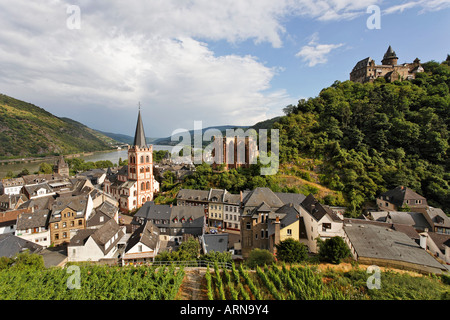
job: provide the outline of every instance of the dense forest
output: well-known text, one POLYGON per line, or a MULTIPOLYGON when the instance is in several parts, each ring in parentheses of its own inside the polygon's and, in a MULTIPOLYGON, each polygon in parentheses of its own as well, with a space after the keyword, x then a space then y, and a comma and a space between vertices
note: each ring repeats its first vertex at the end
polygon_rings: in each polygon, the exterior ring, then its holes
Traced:
POLYGON ((290 105, 284 109, 286 116, 280 118, 272 127, 280 131, 280 164, 296 164, 297 160, 307 157, 319 160, 321 164, 316 169, 322 184, 334 190, 342 191, 351 212, 356 213, 382 192, 400 185, 409 187, 426 197, 430 205, 440 207, 446 212, 450 211, 450 169, 449 146, 450 104, 450 68, 449 59, 442 63, 432 61, 423 64, 425 72, 417 74, 416 78, 412 80, 387 83, 383 78, 379 78, 372 83, 361 84, 350 81, 341 82, 337 81, 329 87, 322 90, 317 97, 299 101, 296 106, 290 105))
POLYGON ((110 145, 115 143, 114 140, 76 121, 66 118, 60 118, 35 105, 0 94, 0 158, 7 158, 37 156, 54 155, 84 152, 106 150, 110 149, 110 145))

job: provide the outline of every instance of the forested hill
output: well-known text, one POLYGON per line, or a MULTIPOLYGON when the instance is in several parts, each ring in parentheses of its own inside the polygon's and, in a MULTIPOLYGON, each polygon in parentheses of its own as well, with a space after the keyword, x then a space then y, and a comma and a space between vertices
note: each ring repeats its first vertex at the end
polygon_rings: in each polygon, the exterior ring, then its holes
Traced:
POLYGON ((449 156, 450 100, 449 90, 450 84, 450 70, 449 61, 441 63, 432 61, 422 64, 426 72, 417 74, 415 80, 387 83, 381 78, 372 83, 336 82, 331 86, 322 90, 317 97, 299 101, 298 106, 290 106, 284 109, 287 115, 278 120, 272 127, 280 130, 280 160, 282 164, 294 164, 302 156, 323 160, 319 169, 321 183, 334 190, 342 191, 348 200, 348 204, 355 214, 362 208, 367 201, 372 200, 382 192, 400 185, 408 186, 426 197, 432 206, 440 207, 449 214, 450 210, 450 160, 449 156))
POLYGON ((115 142, 110 138, 105 136, 73 120, 66 118, 58 118, 45 110, 32 104, 24 102, 2 94, 0 94, 0 158, 37 156, 44 155, 63 154, 94 151, 105 150, 110 149, 109 144, 115 142))

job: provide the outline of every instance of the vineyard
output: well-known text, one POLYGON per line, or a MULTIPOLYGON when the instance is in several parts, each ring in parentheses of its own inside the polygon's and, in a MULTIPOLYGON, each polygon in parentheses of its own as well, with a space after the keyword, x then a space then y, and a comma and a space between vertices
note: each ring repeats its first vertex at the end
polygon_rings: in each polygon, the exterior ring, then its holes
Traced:
POLYGON ((216 262, 205 268, 176 266, 103 266, 88 264, 73 265, 65 268, 9 268, 0 270, 0 299, 7 300, 167 300, 186 299, 233 300, 346 300, 385 299, 391 300, 404 299, 425 300, 450 299, 450 277, 433 275, 416 277, 389 271, 381 273, 381 290, 369 290, 366 283, 368 276, 365 270, 356 268, 345 272, 332 270, 320 271, 315 265, 297 265, 273 264, 269 266, 258 267, 254 270, 249 269, 243 264, 231 264, 231 268, 220 267, 216 262), (200 293, 194 298, 190 292, 197 288, 200 293))
POLYGON ((116 267, 87 265, 80 267, 73 272, 66 268, 10 270, 1 270, 0 275, 0 299, 9 300, 129 300, 174 300, 183 281, 184 275, 184 270, 173 266, 165 267, 150 267, 146 266, 136 267, 116 267), (79 278, 79 285, 77 289, 73 286, 79 278))
POLYGON ((378 299, 449 299, 450 293, 448 284, 444 284, 436 278, 430 277, 415 278, 410 276, 393 273, 384 273, 384 288, 380 290, 368 290, 366 284, 367 274, 361 270, 354 270, 347 273, 327 272, 323 273, 310 266, 292 266, 288 269, 284 264, 280 267, 273 263, 271 266, 257 267, 255 271, 247 270, 241 264, 237 268, 234 264, 231 270, 220 270, 216 264, 213 270, 208 269, 205 275, 208 300, 355 300, 378 299))

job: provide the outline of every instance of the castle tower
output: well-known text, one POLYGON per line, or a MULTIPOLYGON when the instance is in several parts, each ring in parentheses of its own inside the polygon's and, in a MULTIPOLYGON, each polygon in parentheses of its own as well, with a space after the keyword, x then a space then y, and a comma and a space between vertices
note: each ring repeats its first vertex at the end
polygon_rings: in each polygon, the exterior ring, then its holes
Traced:
POLYGON ((132 181, 136 181, 136 203, 137 207, 142 206, 147 201, 153 200, 154 192, 155 191, 153 183, 153 168, 152 149, 152 145, 148 146, 146 140, 140 110, 139 108, 138 117, 133 145, 128 147, 128 180, 132 181))
POLYGON ((396 55, 395 51, 393 51, 393 50, 390 45, 389 45, 388 49, 384 55, 382 62, 382 65, 390 65, 394 66, 397 65, 398 59, 398 58, 396 55))

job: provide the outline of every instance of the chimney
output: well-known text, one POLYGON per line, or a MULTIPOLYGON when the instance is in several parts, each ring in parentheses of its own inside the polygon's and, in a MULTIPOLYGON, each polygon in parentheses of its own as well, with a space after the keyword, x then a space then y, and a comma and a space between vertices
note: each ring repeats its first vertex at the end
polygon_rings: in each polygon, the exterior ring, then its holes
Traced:
POLYGON ((279 217, 277 214, 274 224, 275 229, 274 232, 274 245, 276 245, 280 243, 280 222, 279 217))
POLYGON ((428 237, 427 233, 423 232, 425 233, 420 233, 420 247, 426 250, 427 246, 426 247, 427 241, 427 237, 428 237))

